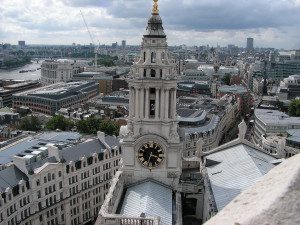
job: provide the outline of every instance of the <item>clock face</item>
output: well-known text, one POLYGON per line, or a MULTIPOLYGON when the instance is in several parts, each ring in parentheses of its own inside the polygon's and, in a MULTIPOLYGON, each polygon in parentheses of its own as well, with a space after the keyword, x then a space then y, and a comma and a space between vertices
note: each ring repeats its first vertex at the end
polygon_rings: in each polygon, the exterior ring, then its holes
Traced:
POLYGON ((164 153, 162 147, 158 144, 152 141, 150 141, 142 145, 138 151, 138 157, 143 166, 148 168, 151 169, 157 167, 162 161, 164 157, 164 153))

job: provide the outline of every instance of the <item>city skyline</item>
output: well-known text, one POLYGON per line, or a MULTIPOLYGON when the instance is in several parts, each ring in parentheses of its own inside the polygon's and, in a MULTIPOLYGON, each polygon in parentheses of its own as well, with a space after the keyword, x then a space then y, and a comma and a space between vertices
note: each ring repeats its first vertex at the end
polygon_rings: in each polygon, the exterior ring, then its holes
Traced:
MULTIPOLYGON (((88 0, 84 1, 74 0, 52 0, 38 1, 34 0, 23 2, 19 0, 2 0, 0 8, 0 42, 17 44, 18 40, 25 40, 27 44, 70 44, 74 42, 80 44, 89 44, 91 40, 87 31, 80 13, 80 9, 85 17, 90 30, 93 36, 95 44, 110 44, 116 41, 120 43, 122 39, 126 39, 129 45, 140 45, 139 37, 142 35, 147 19, 143 16, 148 14, 152 4, 152 0, 114 0, 110 1, 98 0, 88 0)), ((299 20, 300 0, 275 0, 251 1, 246 0, 238 1, 230 0, 206 1, 190 0, 182 1, 160 0, 160 13, 164 21, 168 38, 169 45, 204 45, 208 44, 213 46, 220 45, 235 44, 242 47, 246 47, 246 37, 254 37, 254 47, 270 47, 290 49, 300 49, 300 24, 294 23, 299 20)))

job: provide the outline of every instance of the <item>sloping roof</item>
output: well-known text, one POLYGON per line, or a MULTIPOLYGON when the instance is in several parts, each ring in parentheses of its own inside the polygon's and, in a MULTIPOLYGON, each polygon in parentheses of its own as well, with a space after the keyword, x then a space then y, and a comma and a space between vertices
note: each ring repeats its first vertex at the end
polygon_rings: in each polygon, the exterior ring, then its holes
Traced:
POLYGON ((102 153, 104 149, 106 149, 105 145, 102 143, 97 139, 93 139, 83 143, 67 148, 61 150, 62 156, 66 161, 67 162, 73 161, 77 161, 82 157, 84 156, 87 157, 91 156, 94 153, 102 153))
POLYGON ((17 185, 18 185, 19 181, 23 179, 24 180, 28 180, 28 177, 20 170, 15 166, 13 164, 12 166, 5 168, 5 169, 0 171, 0 192, 4 192, 8 187, 12 188, 17 185))
POLYGON ((120 145, 119 139, 113 136, 106 135, 105 138, 105 142, 112 148, 117 147, 115 146, 119 147, 120 145))
POLYGON ((127 189, 124 201, 121 210, 121 214, 125 216, 140 217, 141 213, 145 213, 145 217, 155 217, 159 216, 161 219, 161 225, 172 225, 172 190, 164 186, 152 181, 146 181, 146 182, 136 185, 127 189))
POLYGON ((275 158, 244 144, 238 144, 228 148, 221 151, 216 152, 206 156, 206 159, 212 160, 220 163, 211 165, 206 167, 208 176, 217 208, 219 211, 235 198, 239 193, 255 183, 259 179, 270 170, 275 166, 271 163, 275 158))

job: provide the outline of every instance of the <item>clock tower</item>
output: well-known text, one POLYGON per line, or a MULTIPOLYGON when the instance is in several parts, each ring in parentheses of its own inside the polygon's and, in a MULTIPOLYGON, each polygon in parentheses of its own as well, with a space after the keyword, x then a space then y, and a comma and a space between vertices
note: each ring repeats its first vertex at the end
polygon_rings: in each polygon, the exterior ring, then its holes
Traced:
POLYGON ((177 186, 181 172, 181 156, 183 145, 178 133, 178 124, 176 110, 177 73, 176 66, 168 50, 167 39, 162 24, 162 20, 159 15, 158 4, 158 0, 154 0, 152 14, 148 21, 148 25, 146 31, 142 39, 140 55, 132 68, 128 79, 129 89, 129 114, 126 128, 122 128, 123 138, 121 141, 121 146, 123 154, 123 170, 127 177, 129 183, 131 183, 150 178, 175 187, 177 186))

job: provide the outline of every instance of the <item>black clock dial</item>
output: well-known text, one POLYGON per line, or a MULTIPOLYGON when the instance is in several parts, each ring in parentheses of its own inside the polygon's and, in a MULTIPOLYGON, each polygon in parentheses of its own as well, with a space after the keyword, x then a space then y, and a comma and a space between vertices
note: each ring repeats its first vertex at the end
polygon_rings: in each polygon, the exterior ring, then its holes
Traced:
POLYGON ((143 166, 148 168, 151 169, 157 167, 162 161, 164 157, 164 153, 162 148, 161 147, 161 146, 154 142, 152 142, 150 141, 141 146, 139 150, 138 151, 138 157, 143 166))

